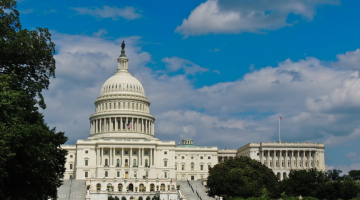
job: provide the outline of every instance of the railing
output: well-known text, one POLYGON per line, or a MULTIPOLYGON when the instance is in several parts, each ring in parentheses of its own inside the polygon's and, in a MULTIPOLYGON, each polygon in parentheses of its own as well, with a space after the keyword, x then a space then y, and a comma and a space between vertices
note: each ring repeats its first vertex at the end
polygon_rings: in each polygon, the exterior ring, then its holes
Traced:
POLYGON ((199 195, 197 191, 196 192, 196 193, 199 199, 202 200, 201 196, 199 195))

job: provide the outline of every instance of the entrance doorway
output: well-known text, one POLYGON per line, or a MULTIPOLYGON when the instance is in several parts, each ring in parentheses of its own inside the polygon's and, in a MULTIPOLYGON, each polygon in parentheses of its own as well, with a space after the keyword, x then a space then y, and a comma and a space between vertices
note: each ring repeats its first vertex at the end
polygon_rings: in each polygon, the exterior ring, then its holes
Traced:
POLYGON ((191 176, 191 180, 194 180, 194 176, 191 176))
POLYGON ((129 191, 133 191, 133 184, 129 184, 129 191))

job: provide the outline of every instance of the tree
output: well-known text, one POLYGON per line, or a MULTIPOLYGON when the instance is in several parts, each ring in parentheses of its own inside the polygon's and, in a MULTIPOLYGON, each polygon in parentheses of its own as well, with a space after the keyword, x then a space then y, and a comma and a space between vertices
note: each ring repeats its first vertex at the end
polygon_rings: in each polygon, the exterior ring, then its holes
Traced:
POLYGON ((350 170, 348 173, 350 177, 354 180, 360 180, 360 170, 350 170))
POLYGON ((340 175, 342 172, 342 170, 332 169, 334 170, 329 170, 327 171, 327 175, 329 178, 329 179, 333 181, 338 180, 340 179, 340 175))
POLYGON ((317 190, 319 186, 320 185, 329 181, 329 179, 326 174, 325 172, 319 171, 316 169, 305 169, 301 170, 291 170, 289 174, 289 177, 279 182, 278 189, 278 195, 283 192, 290 196, 298 196, 303 195, 301 196, 317 197, 317 190))
POLYGON ((240 157, 233 159, 227 160, 226 162, 220 163, 215 166, 209 170, 209 174, 207 182, 209 196, 221 196, 227 199, 231 197, 240 197, 244 198, 255 197, 260 197, 264 188, 266 188, 270 193, 275 190, 276 185, 278 180, 272 170, 257 161, 247 157, 240 157))
POLYGON ((56 132, 54 128, 50 129, 44 121, 44 117, 38 110, 38 106, 45 109, 45 103, 41 94, 43 89, 48 89, 49 82, 49 78, 55 76, 55 62, 53 57, 54 49, 54 45, 51 41, 50 34, 47 29, 38 28, 38 30, 30 31, 21 29, 19 18, 19 13, 16 9, 16 2, 13 0, 1 0, 0 3, 0 199, 44 199, 57 197, 57 189, 62 183, 61 179, 65 170, 64 166, 66 161, 65 155, 68 153, 59 146, 65 143, 67 139, 62 132, 56 132))

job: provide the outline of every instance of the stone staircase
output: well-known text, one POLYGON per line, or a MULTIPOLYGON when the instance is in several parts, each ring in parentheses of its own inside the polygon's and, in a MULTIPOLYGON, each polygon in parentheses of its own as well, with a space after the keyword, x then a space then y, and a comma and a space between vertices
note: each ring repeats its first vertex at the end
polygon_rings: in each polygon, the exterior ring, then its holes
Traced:
POLYGON ((179 180, 175 182, 177 183, 175 184, 180 185, 180 190, 182 194, 183 195, 185 196, 187 200, 199 200, 198 196, 193 191, 189 185, 187 181, 183 181, 179 180))
POLYGON ((205 186, 201 184, 201 181, 189 181, 192 186, 198 193, 202 200, 215 200, 215 198, 211 197, 210 198, 206 192, 208 190, 205 186))
POLYGON ((57 197, 58 195, 58 200, 85 200, 87 190, 86 189, 86 185, 85 181, 79 180, 64 180, 63 183, 63 185, 58 188, 58 192, 57 197))
POLYGON ((192 190, 187 181, 182 181, 178 180, 180 181, 176 181, 177 185, 180 185, 180 190, 183 195, 188 199, 186 200, 200 200, 198 199, 205 200, 215 200, 215 198, 211 197, 208 196, 206 192, 207 190, 207 188, 201 184, 201 181, 189 181, 189 182, 193 189, 192 190), (199 194, 200 198, 198 196, 199 194))

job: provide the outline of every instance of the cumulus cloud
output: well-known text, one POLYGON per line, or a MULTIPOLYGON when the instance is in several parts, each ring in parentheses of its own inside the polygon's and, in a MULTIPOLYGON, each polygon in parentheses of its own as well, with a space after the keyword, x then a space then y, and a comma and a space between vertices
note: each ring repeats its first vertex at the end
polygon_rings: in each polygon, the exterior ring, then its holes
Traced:
POLYGON ((133 7, 129 7, 119 8, 115 7, 103 6, 103 8, 86 8, 84 7, 70 8, 78 12, 79 15, 90 15, 94 16, 98 18, 111 18, 114 20, 118 20, 119 17, 129 20, 132 20, 137 19, 142 17, 142 16, 137 9, 133 7))
POLYGON ((290 26, 293 22, 288 22, 288 16, 291 14, 297 15, 308 20, 312 20, 316 12, 316 8, 322 5, 328 4, 333 5, 339 4, 339 0, 296 0, 292 1, 284 0, 264 0, 256 1, 220 0, 209 0, 203 3, 202 3, 192 11, 188 18, 183 20, 182 24, 175 29, 175 31, 187 37, 190 35, 201 35, 211 33, 231 33, 252 32, 259 33, 263 31, 279 29, 285 26, 290 26))
POLYGON ((173 57, 170 58, 168 57, 162 59, 162 62, 164 62, 168 71, 173 72, 179 71, 180 69, 184 71, 186 73, 184 74, 189 74, 194 75, 195 73, 199 73, 208 71, 208 69, 206 68, 201 67, 188 60, 182 59, 183 58, 173 57))
POLYGON ((356 49, 355 51, 349 51, 344 54, 338 54, 337 57, 338 61, 333 63, 333 66, 340 68, 351 69, 356 70, 360 70, 360 49, 356 49))

